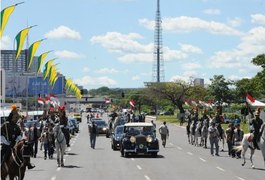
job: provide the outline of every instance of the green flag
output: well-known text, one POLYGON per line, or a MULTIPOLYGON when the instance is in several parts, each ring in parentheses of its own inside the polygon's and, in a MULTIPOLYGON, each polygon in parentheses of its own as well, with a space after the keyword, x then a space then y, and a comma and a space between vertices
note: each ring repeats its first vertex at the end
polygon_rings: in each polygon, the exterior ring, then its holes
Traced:
POLYGON ((16 57, 16 61, 17 60, 20 54, 24 44, 25 39, 27 36, 30 29, 30 27, 28 28, 26 28, 20 31, 15 38, 17 43, 16 57))
POLYGON ((1 26, 0 33, 0 37, 2 37, 4 29, 7 23, 10 16, 14 10, 16 6, 17 5, 13 5, 8 7, 7 7, 1 11, 1 26))
POLYGON ((43 63, 43 62, 47 56, 49 52, 50 53, 52 51, 48 51, 43 53, 38 57, 38 65, 37 74, 39 74, 41 70, 41 66, 43 63))
POLYGON ((45 68, 43 74, 43 79, 46 79, 48 76, 50 72, 50 69, 53 63, 53 61, 56 59, 52 59, 50 60, 45 64, 45 68))
POLYGON ((29 63, 28 68, 29 70, 32 63, 33 59, 33 58, 36 52, 36 51, 40 44, 42 40, 39 40, 35 42, 29 47, 29 63))

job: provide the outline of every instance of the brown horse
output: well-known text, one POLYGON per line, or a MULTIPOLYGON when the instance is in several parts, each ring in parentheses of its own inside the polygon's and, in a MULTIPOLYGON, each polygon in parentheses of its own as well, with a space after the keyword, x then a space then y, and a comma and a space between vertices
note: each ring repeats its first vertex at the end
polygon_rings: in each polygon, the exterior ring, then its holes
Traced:
POLYGON ((5 163, 4 161, 2 165, 1 166, 1 179, 4 180, 9 176, 9 179, 12 180, 16 177, 18 177, 19 180, 23 180, 25 175, 26 167, 26 165, 29 160, 31 152, 31 149, 27 142, 24 140, 20 140, 22 141, 18 141, 15 146, 11 149, 11 154, 9 158, 8 157, 5 163))

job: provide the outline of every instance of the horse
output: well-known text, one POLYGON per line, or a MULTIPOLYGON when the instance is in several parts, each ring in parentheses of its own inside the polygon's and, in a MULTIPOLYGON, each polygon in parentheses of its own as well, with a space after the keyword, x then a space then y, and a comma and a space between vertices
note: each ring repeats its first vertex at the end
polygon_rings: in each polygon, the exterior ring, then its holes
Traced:
MULTIPOLYGON (((245 154, 248 148, 252 149, 251 150, 250 156, 251 166, 253 168, 255 168, 252 158, 254 153, 255 153, 255 149, 253 147, 253 141, 252 143, 253 137, 254 135, 251 133, 247 133, 249 134, 245 134, 242 141, 240 146, 237 146, 233 148, 238 152, 242 150, 243 161, 242 166, 246 165, 245 154)), ((262 153, 263 158, 264 162, 264 167, 265 165, 265 129, 265 124, 263 124, 260 130, 261 135, 260 138, 260 142, 258 142, 258 145, 262 153)))
POLYGON ((203 122, 203 124, 201 132, 201 145, 205 147, 203 148, 207 148, 207 142, 208 134, 208 130, 209 124, 208 126, 208 121, 206 118, 203 122))
POLYGON ((221 151, 224 151, 225 138, 225 134, 224 130, 221 125, 220 123, 216 123, 216 126, 219 133, 219 137, 221 142, 222 142, 222 147, 221 151))
POLYGON ((188 138, 188 142, 190 145, 191 141, 191 132, 190 128, 192 121, 191 123, 190 115, 189 117, 188 115, 187 120, 186 130, 188 138))
POLYGON ((21 140, 16 143, 16 144, 11 150, 11 154, 9 158, 1 165, 1 179, 4 180, 9 176, 9 179, 12 180, 17 177, 20 179, 18 180, 22 180, 24 179, 27 163, 25 162, 29 162, 32 149, 31 148, 29 144, 25 140, 21 140))
POLYGON ((194 121, 193 121, 190 126, 190 131, 191 135, 190 136, 192 146, 195 142, 195 133, 196 125, 194 121))
POLYGON ((201 137, 201 133, 202 125, 201 121, 198 121, 198 122, 195 129, 195 146, 200 146, 201 145, 201 141, 199 144, 199 137, 201 137))
POLYGON ((57 166, 59 167, 63 167, 64 165, 64 155, 66 148, 66 140, 59 124, 58 122, 54 127, 53 129, 55 140, 55 144, 57 156, 57 166))

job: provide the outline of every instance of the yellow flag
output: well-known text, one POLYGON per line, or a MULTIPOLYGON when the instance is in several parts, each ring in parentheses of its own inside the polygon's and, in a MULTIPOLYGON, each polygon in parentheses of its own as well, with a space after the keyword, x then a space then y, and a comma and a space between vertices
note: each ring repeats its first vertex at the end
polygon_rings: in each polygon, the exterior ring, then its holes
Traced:
POLYGON ((1 11, 1 26, 0 33, 0 37, 2 37, 4 30, 5 27, 7 23, 10 16, 14 10, 16 6, 17 5, 14 5, 7 7, 1 11))
POLYGON ((16 61, 17 60, 23 47, 25 39, 27 36, 30 29, 31 28, 26 28, 22 30, 17 34, 17 36, 15 37, 17 44, 16 57, 16 61))

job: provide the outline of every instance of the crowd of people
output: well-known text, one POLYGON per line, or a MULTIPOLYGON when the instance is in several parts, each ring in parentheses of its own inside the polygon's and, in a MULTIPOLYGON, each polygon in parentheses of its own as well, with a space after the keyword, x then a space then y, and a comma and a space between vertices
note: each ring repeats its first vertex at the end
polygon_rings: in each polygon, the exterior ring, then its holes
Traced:
POLYGON ((38 154, 38 147, 44 155, 44 160, 48 159, 53 159, 53 155, 55 150, 55 145, 54 128, 55 124, 59 123, 62 131, 66 140, 66 143, 69 148, 70 144, 70 134, 68 124, 68 118, 64 107, 59 107, 57 111, 45 111, 42 117, 37 121, 28 120, 20 113, 19 109, 16 105, 12 105, 11 112, 5 121, 1 126, 1 167, 11 157, 12 151, 17 142, 23 140, 27 142, 31 150, 29 160, 27 160, 24 158, 22 159, 23 163, 22 166, 26 166, 30 169, 32 169, 36 166, 30 163, 30 158, 36 158, 38 154), (25 125, 27 121, 30 122, 27 128, 25 125))
MULTIPOLYGON (((206 110, 204 110, 201 119, 199 116, 198 109, 195 108, 187 117, 187 124, 186 128, 188 137, 188 143, 198 146, 202 146, 207 149, 207 139, 209 140, 210 148, 210 154, 213 156, 219 156, 219 151, 220 147, 219 143, 221 142, 221 151, 225 151, 224 150, 225 141, 227 145, 228 155, 234 158, 241 158, 241 151, 236 151, 234 147, 240 145, 243 139, 244 133, 240 125, 240 121, 235 121, 234 123, 230 122, 227 129, 222 128, 221 124, 223 123, 221 115, 218 110, 214 116, 208 115, 206 110)), ((260 136, 260 131, 263 121, 260 117, 260 109, 257 109, 249 122, 249 129, 252 134, 251 138, 248 139, 250 146, 250 148, 255 149, 259 149, 258 143, 260 136)))

